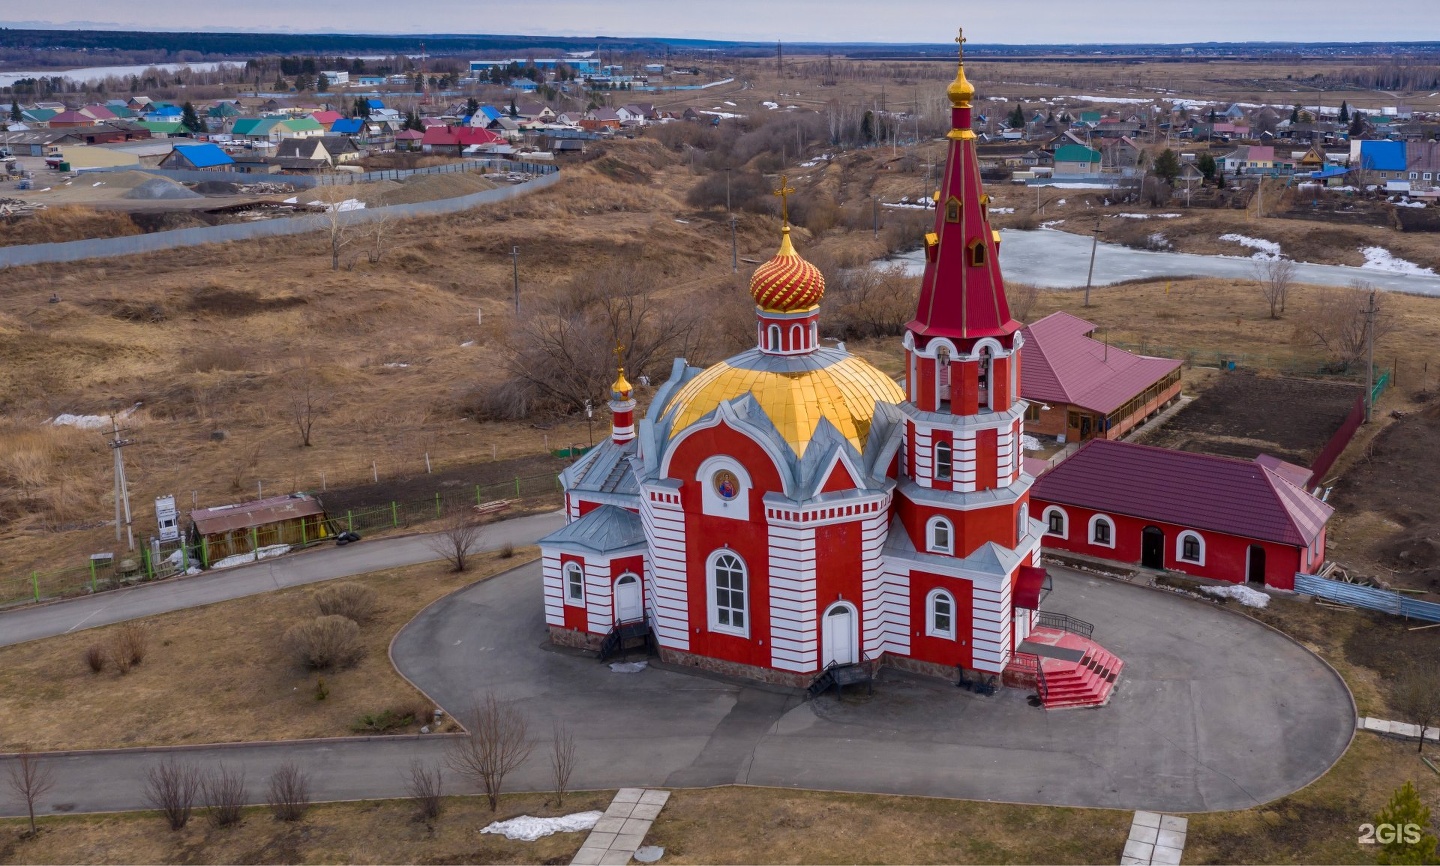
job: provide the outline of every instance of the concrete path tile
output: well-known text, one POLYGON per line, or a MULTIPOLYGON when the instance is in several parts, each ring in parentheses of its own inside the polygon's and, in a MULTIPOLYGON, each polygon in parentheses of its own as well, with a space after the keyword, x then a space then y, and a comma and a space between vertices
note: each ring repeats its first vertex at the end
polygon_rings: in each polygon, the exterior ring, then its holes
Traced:
POLYGON ((1155 841, 1157 848, 1161 846, 1179 849, 1184 849, 1186 834, 1183 832, 1179 832, 1161 829, 1155 841))
POLYGON ((1158 813, 1143 811, 1137 811, 1134 816, 1132 824, 1140 826, 1158 828, 1160 824, 1162 816, 1158 813))
POLYGON ((1162 864, 1162 866, 1180 866, 1182 855, 1182 849, 1163 846, 1156 846, 1150 862, 1153 864, 1162 864))
POLYGON ((573 858, 571 862, 572 866, 599 866, 601 859, 608 849, 596 848, 582 847, 573 858))
POLYGON ((606 816, 601 818, 592 829, 592 832, 613 833, 617 834, 621 832, 625 822, 630 819, 626 818, 606 816))
POLYGON ((611 850, 601 857, 599 866, 627 866, 630 862, 633 856, 633 851, 619 851, 611 850))
MULTIPOLYGON (((625 833, 619 834, 611 845, 611 851, 625 850, 632 854, 636 850, 643 844, 645 833, 641 832, 635 833, 625 833)), ((648 832, 648 825, 646 829, 648 832)))
POLYGON ((1188 824, 1188 819, 1184 817, 1166 815, 1161 818, 1160 829, 1163 830, 1177 832, 1183 834, 1187 832, 1188 824))
POLYGON ((1126 855, 1121 857, 1121 866, 1151 866, 1150 860, 1133 857, 1126 855))
POLYGON ((638 833, 642 835, 648 831, 652 822, 647 819, 632 817, 624 820, 622 828, 618 832, 622 834, 631 834, 638 833))
POLYGON ((634 809, 638 804, 635 802, 613 802, 605 812, 605 817, 617 817, 622 819, 631 817, 634 809))
POLYGON ((1144 826, 1136 824, 1132 824, 1128 839, 1130 841, 1136 841, 1150 844, 1152 845, 1156 843, 1159 830, 1155 827, 1144 826))
POLYGON ((655 790, 647 789, 642 794, 639 802, 646 805, 664 806, 670 797, 670 792, 663 790, 655 790))
POLYGON ((615 840, 618 834, 611 832, 596 832, 592 831, 590 835, 587 839, 585 845, 589 847, 608 848, 612 847, 615 840))
POLYGON ((640 801, 645 792, 645 789, 637 788, 620 788, 612 802, 619 803, 634 803, 640 801))
POLYGON ((1127 842, 1123 852, 1125 856, 1132 857, 1143 860, 1148 863, 1153 855, 1154 846, 1151 844, 1132 840, 1127 842))
POLYGON ((658 815, 663 808, 663 805, 657 804, 647 804, 642 802, 635 805, 631 813, 631 819, 644 819, 648 821, 653 821, 658 815))

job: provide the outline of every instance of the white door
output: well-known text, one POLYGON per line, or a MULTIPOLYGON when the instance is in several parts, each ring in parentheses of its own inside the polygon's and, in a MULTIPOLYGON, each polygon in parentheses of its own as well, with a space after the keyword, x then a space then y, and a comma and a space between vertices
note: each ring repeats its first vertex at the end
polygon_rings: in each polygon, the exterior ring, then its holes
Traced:
POLYGON ((643 608, 641 598, 640 583, 637 577, 631 573, 619 578, 616 583, 616 614, 618 622, 629 622, 643 619, 643 608))
POLYGON ((827 611, 823 621, 822 652, 822 667, 832 664, 852 664, 858 662, 855 634, 855 615, 848 605, 838 604, 827 611))

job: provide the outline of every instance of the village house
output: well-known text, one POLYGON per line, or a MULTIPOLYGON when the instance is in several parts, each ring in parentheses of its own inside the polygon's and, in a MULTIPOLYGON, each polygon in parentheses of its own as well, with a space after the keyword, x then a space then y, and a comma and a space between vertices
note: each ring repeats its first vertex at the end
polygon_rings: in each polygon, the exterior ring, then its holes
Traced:
POLYGON ((1054 156, 1054 172, 1057 177, 1066 176, 1092 176, 1101 173, 1102 155, 1094 149, 1080 145, 1066 144, 1056 149, 1054 156))
POLYGON ((278 145, 273 161, 287 170, 320 170, 355 161, 361 156, 353 140, 343 136, 325 136, 317 138, 297 139, 293 138, 282 140, 278 145))
POLYGON ((496 145, 504 143, 504 138, 496 133, 486 129, 463 126, 434 126, 426 129, 420 141, 420 149, 426 152, 451 153, 459 157, 466 148, 478 145, 496 145))
POLYGON ((296 493, 249 502, 192 511, 189 538, 191 546, 200 548, 201 564, 207 568, 226 557, 250 552, 274 545, 303 545, 332 536, 320 500, 307 494, 296 493))
POLYGON ((210 143, 197 143, 193 144, 175 146, 169 155, 160 161, 159 167, 163 168, 208 171, 228 171, 234 166, 234 159, 216 144, 210 143))
POLYGON ((1026 347, 1026 362, 1021 369, 1020 395, 1029 402, 1026 417, 1027 430, 1068 442, 1084 441, 1093 438, 1117 439, 1180 397, 1182 361, 1137 355, 1092 338, 1096 325, 1062 311, 1052 314, 1022 329, 1026 347))
POLYGON ((1251 582, 1291 591, 1296 572, 1314 573, 1325 560, 1326 525, 1334 509, 1306 490, 1312 480, 1310 470, 1265 455, 1249 460, 1156 448, 1127 442, 1094 440, 1038 478, 1031 492, 1031 505, 1046 527, 1042 542, 1046 548, 1236 583, 1251 582))

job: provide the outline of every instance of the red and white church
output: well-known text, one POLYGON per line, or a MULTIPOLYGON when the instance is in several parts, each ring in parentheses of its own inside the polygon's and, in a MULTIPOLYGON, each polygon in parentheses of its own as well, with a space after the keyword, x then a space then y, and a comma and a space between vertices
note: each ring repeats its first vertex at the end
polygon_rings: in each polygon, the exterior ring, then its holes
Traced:
POLYGON ((786 685, 807 686, 832 667, 885 665, 949 678, 999 675, 1012 684, 1048 683, 1047 706, 1099 704, 1108 698, 1122 663, 1086 637, 1048 626, 1037 610, 1049 585, 1039 557, 1045 526, 1028 507, 1032 477, 1023 471, 1021 437, 1026 405, 1018 396, 1022 325, 1010 316, 971 129, 973 94, 962 64, 947 91, 952 107, 949 153, 933 231, 925 236, 926 263, 917 311, 903 338, 907 367, 903 386, 841 347, 820 346, 817 322, 825 278, 794 250, 786 223, 777 255, 757 269, 749 283, 757 314, 756 347, 703 370, 679 360, 637 426, 632 387, 621 370, 612 390, 613 436, 563 473, 568 525, 541 540, 546 618, 554 643, 593 649, 627 623, 649 627, 663 661, 786 685))

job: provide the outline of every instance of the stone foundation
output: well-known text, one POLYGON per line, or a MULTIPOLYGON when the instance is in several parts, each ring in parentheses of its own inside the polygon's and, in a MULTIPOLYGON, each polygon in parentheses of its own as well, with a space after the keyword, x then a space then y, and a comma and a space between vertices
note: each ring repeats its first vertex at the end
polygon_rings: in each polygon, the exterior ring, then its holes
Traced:
MULTIPOLYGON (((954 683, 958 678, 958 667, 946 665, 895 655, 887 652, 882 655, 881 660, 882 665, 911 673, 942 679, 954 683)), ((980 673, 972 671, 967 671, 967 676, 978 677, 980 673)))
POLYGON ((808 687, 817 673, 804 674, 764 668, 698 655, 661 646, 659 650, 660 660, 677 667, 690 667, 726 676, 757 681, 772 685, 801 689, 808 687))
POLYGON ((550 641, 556 645, 598 652, 605 636, 557 626, 549 625, 550 641))

